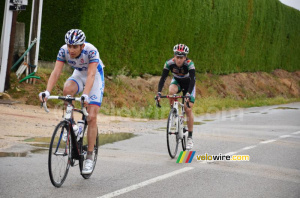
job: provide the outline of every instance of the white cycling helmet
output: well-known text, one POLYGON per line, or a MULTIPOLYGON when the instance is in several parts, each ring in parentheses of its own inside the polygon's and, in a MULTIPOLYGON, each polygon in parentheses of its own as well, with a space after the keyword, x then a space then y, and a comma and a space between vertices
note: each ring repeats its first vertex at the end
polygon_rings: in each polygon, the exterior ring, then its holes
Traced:
POLYGON ((72 29, 68 31, 65 36, 65 40, 66 44, 73 45, 80 45, 84 44, 86 37, 83 31, 79 29, 72 29))
POLYGON ((177 44, 173 47, 174 55, 177 56, 185 56, 189 53, 189 49, 188 46, 187 46, 184 44, 177 44))

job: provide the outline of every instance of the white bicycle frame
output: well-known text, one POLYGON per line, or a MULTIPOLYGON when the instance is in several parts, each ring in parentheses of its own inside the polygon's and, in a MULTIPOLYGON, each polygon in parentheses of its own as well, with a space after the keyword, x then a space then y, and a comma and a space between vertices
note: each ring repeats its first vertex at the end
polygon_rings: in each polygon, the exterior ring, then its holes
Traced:
POLYGON ((177 126, 178 135, 179 139, 183 139, 184 135, 187 135, 187 131, 184 132, 184 104, 183 104, 179 102, 177 101, 179 100, 175 100, 173 104, 173 108, 175 108, 177 113, 176 120, 174 121, 178 123, 177 126), (179 112, 179 111, 179 106, 180 104, 181 112, 179 112))

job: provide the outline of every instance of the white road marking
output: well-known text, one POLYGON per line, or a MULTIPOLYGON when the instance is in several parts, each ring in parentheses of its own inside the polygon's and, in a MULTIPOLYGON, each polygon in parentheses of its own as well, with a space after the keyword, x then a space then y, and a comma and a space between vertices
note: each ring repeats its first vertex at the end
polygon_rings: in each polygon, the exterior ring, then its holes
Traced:
POLYGON ((257 145, 253 145, 251 146, 245 147, 240 150, 249 150, 254 148, 258 146, 257 145))
MULTIPOLYGON (((154 178, 153 178, 137 184, 112 192, 102 196, 96 198, 109 198, 117 196, 143 187, 151 184, 168 178, 191 170, 195 168, 193 167, 187 167, 180 169, 154 178)), ((282 135, 275 139, 272 139, 259 142, 257 145, 248 146, 241 149, 237 151, 233 152, 229 152, 223 155, 226 155, 224 156, 231 155, 229 156, 234 155, 240 152, 245 150, 249 150, 255 148, 260 144, 264 144, 271 143, 283 138, 292 137, 291 135, 282 135)), ((292 134, 300 134, 300 131, 299 131, 291 133, 292 134)), ((201 161, 201 163, 211 163, 206 161, 205 161, 201 161)))
POLYGON ((260 144, 264 144, 271 143, 276 141, 276 139, 270 139, 272 140, 261 141, 260 144))
POLYGON ((279 138, 287 138, 292 136, 290 135, 281 135, 283 136, 279 136, 279 138))
POLYGON ((109 198, 113 197, 129 192, 137 189, 151 184, 168 178, 174 176, 191 170, 195 168, 193 167, 187 167, 180 169, 163 175, 153 178, 137 184, 135 184, 131 186, 115 191, 99 197, 97 198, 109 198))
MULTIPOLYGON (((225 156, 230 155, 228 156, 234 155, 242 151, 249 150, 255 148, 260 144, 265 144, 274 142, 278 140, 279 139, 281 139, 291 137, 298 138, 297 136, 295 137, 291 135, 282 135, 276 138, 277 139, 272 139, 259 142, 257 145, 254 145, 242 148, 242 149, 232 152, 227 152, 229 153, 224 154, 225 156)), ((295 132, 291 133, 292 134, 300 134, 300 131, 295 132)))
POLYGON ((228 156, 229 155, 230 156, 236 154, 238 152, 230 152, 223 155, 228 156))

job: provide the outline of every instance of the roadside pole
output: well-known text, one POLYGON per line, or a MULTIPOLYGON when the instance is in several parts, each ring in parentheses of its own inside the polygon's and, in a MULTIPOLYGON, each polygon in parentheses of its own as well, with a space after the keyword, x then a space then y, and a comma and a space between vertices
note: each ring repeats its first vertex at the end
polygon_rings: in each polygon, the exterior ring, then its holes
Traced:
MULTIPOLYGON (((13 64, 9 62, 10 41, 14 35, 11 35, 12 31, 13 11, 17 12, 19 10, 25 10, 28 3, 28 0, 6 0, 5 3, 2 32, 0 50, 1 71, 0 72, 0 93, 5 91, 5 85, 6 77, 7 73, 11 73, 8 71, 9 64, 13 64)), ((15 14, 15 19, 16 21, 17 14, 15 14)), ((12 51, 13 49, 13 44, 12 46, 12 51)))
POLYGON ((13 11, 13 15, 11 28, 10 41, 9 50, 8 59, 6 75, 5 86, 5 90, 9 89, 10 87, 10 74, 11 68, 13 64, 14 50, 15 39, 16 31, 16 25, 18 13, 17 11, 13 11))
MULTIPOLYGON (((35 46, 34 46, 28 54, 27 59, 28 60, 27 62, 31 65, 35 65, 35 67, 36 68, 32 69, 29 67, 26 71, 26 75, 31 74, 29 73, 35 72, 37 71, 38 63, 38 59, 40 42, 41 26, 42 14, 43 0, 33 0, 32 5, 31 21, 30 28, 29 39, 28 46, 30 46, 31 42, 32 39, 37 38, 37 42, 35 46)), ((29 82, 34 84, 36 79, 34 78, 32 79, 29 80, 29 82)), ((28 82, 28 80, 25 81, 28 82)))
POLYGON ((10 10, 9 9, 10 5, 13 5, 8 1, 10 0, 6 0, 5 5, 4 13, 2 30, 1 43, 1 47, 0 52, 1 52, 0 56, 1 64, 0 83, 0 93, 4 91, 6 75, 8 58, 9 44, 11 31, 12 19, 13 12, 10 10))

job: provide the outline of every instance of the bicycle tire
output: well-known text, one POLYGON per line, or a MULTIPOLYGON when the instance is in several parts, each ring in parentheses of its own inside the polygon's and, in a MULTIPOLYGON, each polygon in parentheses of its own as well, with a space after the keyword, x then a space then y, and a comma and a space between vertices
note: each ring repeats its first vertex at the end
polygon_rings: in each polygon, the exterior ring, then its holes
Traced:
POLYGON ((55 187, 60 187, 64 182, 67 176, 70 167, 71 155, 72 148, 71 137, 68 122, 64 121, 61 121, 56 127, 53 133, 50 144, 49 148, 48 163, 48 170, 51 182, 55 187), (63 140, 63 136, 65 132, 66 134, 67 132, 66 141, 63 140))
MULTIPOLYGON (((89 174, 81 174, 84 179, 86 179, 90 178, 95 168, 97 160, 98 152, 99 143, 98 136, 98 130, 97 128, 97 132, 96 141, 94 147, 93 159, 94 163, 93 171, 89 174)), ((84 134, 83 138, 80 139, 82 147, 81 148, 82 153, 83 155, 87 153, 88 144, 87 141, 87 129, 84 133, 84 134)), ((80 172, 82 172, 84 162, 85 158, 85 156, 82 156, 82 158, 80 158, 79 163, 80 172)))
POLYGON ((167 144, 168 152, 170 156, 172 159, 176 156, 178 149, 179 140, 177 128, 178 122, 177 124, 175 119, 177 115, 177 110, 174 108, 173 107, 170 111, 167 124, 167 129, 166 133, 167 137, 167 144))
POLYGON ((185 135, 183 135, 182 144, 182 148, 184 152, 186 150, 187 136, 185 135))

